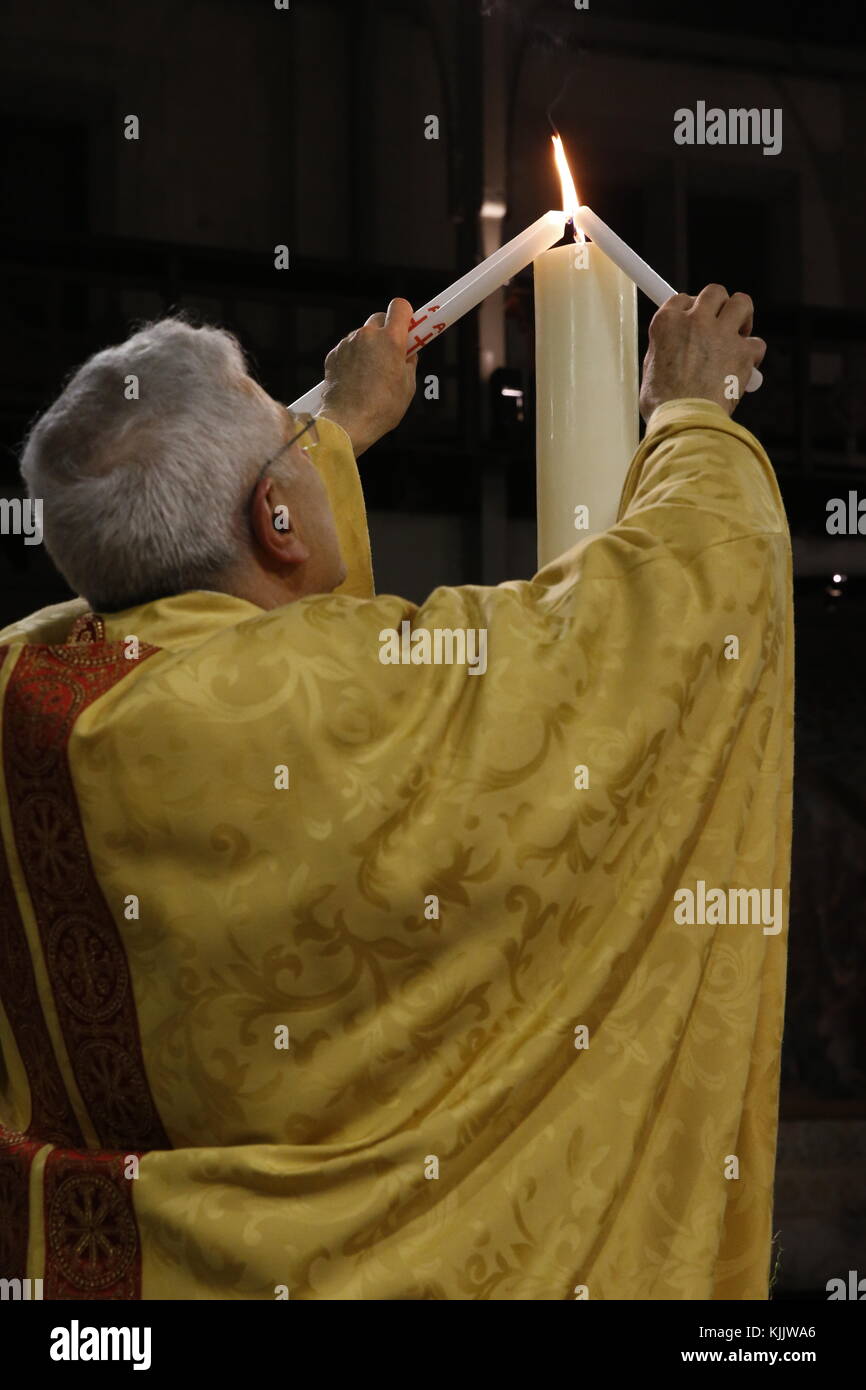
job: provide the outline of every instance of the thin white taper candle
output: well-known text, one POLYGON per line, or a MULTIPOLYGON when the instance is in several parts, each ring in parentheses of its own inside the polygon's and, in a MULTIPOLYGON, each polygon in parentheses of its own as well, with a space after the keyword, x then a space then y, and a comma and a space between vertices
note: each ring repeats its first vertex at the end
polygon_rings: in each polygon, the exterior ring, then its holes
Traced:
MULTIPOLYGON (((589 207, 581 205, 577 210, 576 221, 581 230, 597 244, 607 257, 620 267, 650 299, 659 307, 678 292, 664 280, 595 214, 589 207)), ((745 388, 748 393, 759 389, 764 377, 756 367, 745 388)))
MULTIPOLYGON (((546 213, 528 228, 450 286, 439 296, 414 313, 407 342, 407 357, 412 355, 456 321, 562 238, 567 218, 566 212, 553 210, 546 213)), ((324 381, 291 404, 291 411, 316 413, 322 405, 326 383, 324 381)))

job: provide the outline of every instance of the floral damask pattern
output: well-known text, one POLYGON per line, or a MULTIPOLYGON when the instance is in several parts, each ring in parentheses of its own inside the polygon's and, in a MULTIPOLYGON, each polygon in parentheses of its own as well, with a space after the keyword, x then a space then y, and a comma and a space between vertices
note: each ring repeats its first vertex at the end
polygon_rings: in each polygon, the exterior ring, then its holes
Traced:
MULTIPOLYGON (((44 797, 45 728, 70 729, 68 756, 90 869, 83 869, 66 817, 32 806, 48 872, 36 897, 66 1042, 88 1087, 85 1099, 116 1155, 51 1154, 45 1169, 46 1235, 56 1288, 92 1297, 271 1299, 282 1284, 294 1299, 742 1299, 767 1297, 786 940, 754 924, 682 925, 672 914, 678 887, 788 888, 792 717, 791 545, 771 466, 755 440, 709 404, 682 403, 659 412, 631 469, 617 526, 567 553, 528 584, 436 590, 421 609, 394 596, 309 598, 267 614, 230 595, 187 593, 111 619, 88 648, 98 667, 131 630, 159 651, 75 718, 83 670, 56 646, 26 646, 14 715, 24 751, 17 789, 44 797), (489 671, 478 680, 456 667, 382 666, 378 633, 405 620, 415 627, 488 630, 489 671), (63 872, 69 883, 99 886, 88 907, 52 896, 63 872), (119 1180, 123 1146, 144 1150, 136 1182, 119 1180), (134 1002, 141 1052, 114 1026, 134 1002), (141 916, 121 919, 126 893, 140 896, 141 916), (289 787, 277 788, 274 769, 289 767, 289 787), (142 1265, 126 1257, 138 1230, 142 1265), (112 903, 117 939, 98 904, 112 903), (721 657, 734 632, 739 659, 721 657), (128 981, 111 944, 121 939, 128 981)), ((337 516, 345 520, 358 477, 343 454, 348 493, 330 481, 337 516)))

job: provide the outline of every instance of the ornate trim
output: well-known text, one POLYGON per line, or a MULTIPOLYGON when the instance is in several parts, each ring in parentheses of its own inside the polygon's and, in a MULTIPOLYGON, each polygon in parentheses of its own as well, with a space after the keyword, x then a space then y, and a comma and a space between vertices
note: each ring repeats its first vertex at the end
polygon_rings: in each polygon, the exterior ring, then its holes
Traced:
MULTIPOLYGON (((33 1136, 43 1142, 84 1147, 85 1141, 67 1090, 50 1035, 39 995, 25 928, 11 876, 5 847, 0 836, 0 995, 27 1077, 30 1090, 31 1109, 29 1129, 33 1136)), ((0 671, 8 654, 6 648, 0 651, 0 671)))
POLYGON ((105 632, 105 625, 102 617, 92 612, 86 612, 75 619, 66 640, 67 643, 104 643, 106 639, 105 632))
POLYGON ((37 645, 23 648, 7 687, 4 710, 4 756, 7 793, 14 813, 17 848, 32 904, 68 1058, 81 1096, 103 1149, 129 1151, 171 1147, 158 1116, 146 1072, 126 954, 122 938, 91 863, 68 757, 69 738, 80 714, 157 649, 142 644, 137 662, 127 658, 123 644, 94 642, 55 646, 37 645))
POLYGON ((140 1236, 133 1203, 134 1180, 123 1176, 128 1153, 77 1153, 56 1149, 48 1155, 44 1173, 45 1255, 44 1298, 58 1300, 141 1300, 142 1261, 140 1236))

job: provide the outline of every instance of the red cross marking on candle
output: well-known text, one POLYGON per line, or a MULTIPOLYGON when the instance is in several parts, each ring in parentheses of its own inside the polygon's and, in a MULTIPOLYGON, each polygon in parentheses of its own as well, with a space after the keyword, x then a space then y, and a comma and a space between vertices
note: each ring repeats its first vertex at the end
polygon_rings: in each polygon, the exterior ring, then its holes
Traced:
POLYGON ((416 333, 414 340, 406 354, 407 358, 424 346, 435 336, 436 336, 446 329, 447 323, 441 322, 432 326, 430 331, 422 338, 416 333))
POLYGON ((436 303, 426 306, 420 317, 413 317, 409 326, 409 332, 413 331, 422 324, 426 320, 430 313, 437 311, 439 307, 436 303))

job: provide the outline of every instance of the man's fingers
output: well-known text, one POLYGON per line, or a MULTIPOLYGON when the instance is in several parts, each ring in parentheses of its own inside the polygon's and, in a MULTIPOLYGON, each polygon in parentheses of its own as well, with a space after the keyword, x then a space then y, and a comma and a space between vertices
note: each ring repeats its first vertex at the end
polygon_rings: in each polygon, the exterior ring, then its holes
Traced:
POLYGON ((405 299, 397 298, 390 302, 384 322, 385 328, 403 347, 409 334, 409 327, 413 314, 412 306, 405 299))
POLYGON ((653 317, 650 324, 650 341, 652 342, 657 328, 669 321, 672 315, 679 315, 690 309, 694 302, 692 297, 683 293, 679 293, 672 296, 659 307, 653 317))
POLYGON ((719 315, 720 321, 729 324, 744 336, 749 336, 752 330, 754 318, 754 305, 749 295, 739 292, 731 296, 729 300, 723 306, 719 315))
POLYGON ((762 362, 767 351, 767 345, 766 341, 758 337, 750 337, 745 339, 750 348, 754 351, 754 365, 757 366, 762 362))
POLYGON ((716 284, 709 284, 697 295, 692 311, 696 315, 711 315, 715 318, 727 303, 729 298, 727 290, 723 286, 716 284))
POLYGON ((660 307, 659 311, 672 309, 681 311, 690 309, 695 302, 694 297, 682 292, 675 294, 670 298, 660 307))
MULTIPOLYGON (((363 328, 383 328, 391 334, 402 344, 408 336, 410 323, 413 311, 411 305, 403 299, 395 299, 390 302, 387 312, 378 311, 370 315, 364 323, 363 328)), ((351 340, 362 330, 358 329, 349 336, 351 340)))

